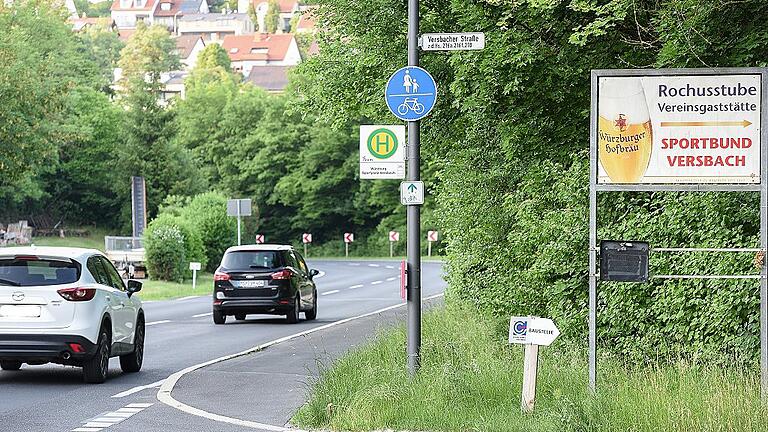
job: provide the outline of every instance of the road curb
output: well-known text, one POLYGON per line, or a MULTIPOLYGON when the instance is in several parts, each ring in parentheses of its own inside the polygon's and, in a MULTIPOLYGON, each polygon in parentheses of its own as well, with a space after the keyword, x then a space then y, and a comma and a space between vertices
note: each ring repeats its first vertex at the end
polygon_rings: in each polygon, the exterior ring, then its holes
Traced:
MULTIPOLYGON (((169 376, 162 384, 157 394, 157 398, 161 403, 189 414, 215 421, 226 423, 238 426, 277 432, 291 431, 296 432, 308 432, 303 430, 239 419, 209 412, 183 403, 173 398, 172 391, 180 379, 187 374, 205 367, 261 351, 271 346, 353 321, 379 314, 405 306, 407 303, 400 303, 371 312, 337 321, 268 342, 237 353, 221 357, 188 367, 169 376)), ((423 299, 424 301, 442 297, 445 293, 440 293, 423 299)))

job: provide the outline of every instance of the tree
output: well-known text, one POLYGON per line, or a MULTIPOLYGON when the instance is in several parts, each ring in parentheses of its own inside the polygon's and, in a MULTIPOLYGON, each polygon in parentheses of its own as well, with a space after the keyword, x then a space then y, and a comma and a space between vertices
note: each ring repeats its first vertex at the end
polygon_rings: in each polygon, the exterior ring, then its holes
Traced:
MULTIPOLYGON (((163 85, 161 81, 162 74, 179 67, 178 57, 174 54, 175 44, 163 27, 148 27, 139 22, 136 32, 121 53, 119 64, 124 72, 120 82, 121 90, 121 102, 125 109, 124 121, 125 127, 125 145, 121 147, 121 163, 123 179, 116 184, 121 194, 126 194, 129 176, 136 175, 146 177, 148 209, 151 216, 155 214, 164 197, 169 194, 192 195, 204 190, 206 180, 200 175, 188 151, 174 143, 174 111, 164 106, 161 102, 163 85)), ((125 199, 124 222, 127 222, 129 199, 125 199)))
POLYGON ((32 186, 41 167, 55 164, 57 148, 63 133, 62 115, 67 94, 73 87, 93 85, 96 80, 96 67, 92 60, 85 57, 59 9, 53 8, 46 1, 20 0, 0 5, 0 70, 0 188, 8 187, 12 189, 17 185, 32 186))
POLYGON ((228 54, 225 49, 221 47, 221 45, 213 43, 206 46, 200 53, 197 61, 196 68, 201 69, 212 69, 219 66, 228 71, 231 70, 231 61, 228 54))
POLYGON ((275 33, 279 27, 280 21, 280 5, 278 0, 269 0, 268 7, 267 11, 265 15, 265 28, 267 33, 275 33))
POLYGON ((88 27, 85 31, 78 34, 85 46, 89 58, 97 63, 99 72, 102 79, 101 84, 101 90, 107 93, 112 93, 111 86, 114 77, 114 70, 118 65, 118 61, 120 57, 120 53, 124 46, 123 42, 119 39, 116 33, 103 26, 96 25, 88 27))

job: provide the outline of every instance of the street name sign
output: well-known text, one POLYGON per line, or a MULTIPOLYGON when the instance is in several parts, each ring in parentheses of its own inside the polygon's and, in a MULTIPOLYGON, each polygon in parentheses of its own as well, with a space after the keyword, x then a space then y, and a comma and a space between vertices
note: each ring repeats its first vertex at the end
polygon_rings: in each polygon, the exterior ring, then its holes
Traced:
POLYGON ((485 34, 481 32, 473 32, 471 33, 426 33, 421 36, 421 48, 425 51, 449 51, 472 50, 481 50, 485 48, 485 34))
POLYGON ((256 234, 255 237, 255 243, 257 244, 261 244, 265 243, 265 238, 264 234, 256 234))
POLYGON ((360 141, 359 145, 360 153, 360 179, 405 179, 405 125, 360 125, 360 141))
POLYGON ((640 72, 631 76, 599 76, 597 84, 597 184, 761 184, 761 139, 762 85, 760 73, 745 73, 721 74, 686 74, 664 75, 640 72))
POLYGON ((437 86, 435 80, 425 69, 415 66, 408 66, 398 70, 390 77, 385 90, 385 99, 389 109, 399 119, 405 121, 417 121, 427 116, 435 105, 437 96, 437 86))
POLYGON ((402 205, 423 205, 424 201, 424 183, 420 181, 406 181, 401 183, 400 191, 401 201, 402 205))
POLYGON ((344 233, 344 237, 343 235, 344 241, 346 243, 352 243, 354 240, 354 233, 344 233))
POLYGON ((389 241, 392 242, 398 242, 399 240, 399 232, 395 231, 390 231, 389 234, 389 241))
POLYGON ((551 319, 526 316, 522 317, 518 316, 510 318, 509 339, 509 343, 526 344, 544 346, 548 346, 561 334, 551 319))
POLYGON ((313 239, 312 238, 312 234, 310 233, 303 233, 302 238, 302 242, 305 244, 312 243, 313 239))

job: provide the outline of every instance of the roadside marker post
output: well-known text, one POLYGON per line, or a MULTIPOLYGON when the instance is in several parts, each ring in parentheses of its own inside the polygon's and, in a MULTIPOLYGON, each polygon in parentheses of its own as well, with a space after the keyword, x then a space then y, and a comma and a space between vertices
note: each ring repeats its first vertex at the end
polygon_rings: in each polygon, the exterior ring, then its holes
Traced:
POLYGON ((344 233, 343 240, 344 238, 345 248, 345 257, 349 258, 349 244, 353 242, 354 240, 354 233, 344 233))
POLYGON ((432 243, 438 241, 438 231, 428 231, 428 237, 427 235, 428 245, 428 257, 431 257, 432 249, 432 243))
POLYGON ((509 343, 525 344, 521 408, 522 412, 529 413, 534 410, 538 365, 538 358, 539 346, 548 346, 561 334, 551 319, 528 316, 524 317, 517 316, 510 319, 509 336, 509 343))
POLYGON ((310 233, 303 233, 302 238, 302 240, 304 248, 304 255, 305 259, 308 256, 307 251, 307 245, 312 242, 312 234, 310 233))
POLYGON ((251 199, 229 199, 227 203, 227 215, 237 217, 237 233, 238 245, 241 245, 241 216, 252 216, 251 199))
POLYGON ((389 232, 390 252, 390 257, 394 257, 394 243, 399 241, 399 232, 395 231, 391 231, 389 232))
POLYGON ((264 244, 265 242, 265 235, 263 234, 256 234, 255 237, 255 243, 258 244, 264 244))
POLYGON ((201 270, 201 263, 199 262, 190 262, 189 267, 190 271, 191 269, 193 273, 192 285, 192 289, 195 290, 196 288, 196 275, 197 271, 201 270))
POLYGON ((406 267, 407 269, 407 264, 406 260, 402 260, 400 266, 400 281, 401 299, 406 301, 406 288, 407 274, 406 267))

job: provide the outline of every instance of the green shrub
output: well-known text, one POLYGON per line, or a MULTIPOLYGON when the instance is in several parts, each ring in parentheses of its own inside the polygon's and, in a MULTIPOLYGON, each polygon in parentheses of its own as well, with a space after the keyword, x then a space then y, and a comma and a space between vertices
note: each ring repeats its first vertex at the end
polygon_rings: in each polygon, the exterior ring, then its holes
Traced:
POLYGON ((176 281, 183 281, 186 259, 184 236, 178 225, 168 218, 154 220, 148 225, 145 236, 146 261, 150 277, 157 280, 176 281))
POLYGON ((182 264, 185 269, 188 269, 187 262, 200 262, 204 269, 207 263, 207 257, 201 236, 193 223, 179 216, 175 216, 170 213, 163 213, 153 220, 153 223, 169 226, 174 226, 178 228, 183 236, 186 262, 182 264))
POLYGON ((224 195, 217 192, 210 192, 196 195, 185 208, 181 209, 181 217, 195 228, 200 235, 204 249, 207 262, 204 268, 209 271, 214 271, 218 266, 225 250, 229 247, 236 244, 237 231, 235 218, 227 216, 226 207, 227 199, 224 195))

